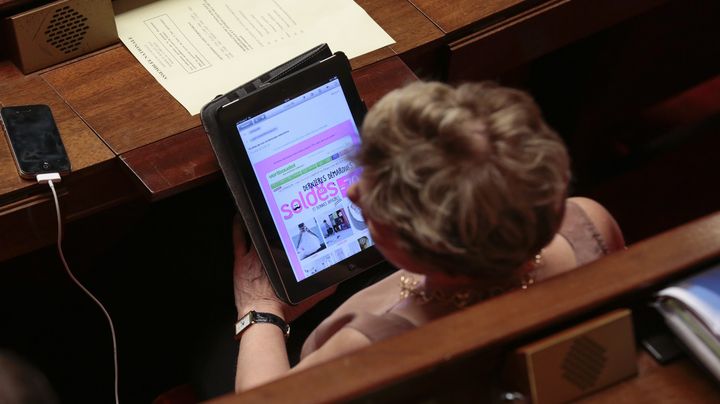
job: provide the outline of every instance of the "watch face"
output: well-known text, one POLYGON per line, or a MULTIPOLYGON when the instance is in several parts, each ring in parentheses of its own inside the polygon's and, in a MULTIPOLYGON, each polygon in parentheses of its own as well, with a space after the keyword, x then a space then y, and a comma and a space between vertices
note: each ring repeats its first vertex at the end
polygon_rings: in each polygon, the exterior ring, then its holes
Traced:
POLYGON ((253 317, 254 312, 250 311, 237 322, 235 326, 235 334, 237 335, 243 331, 246 328, 253 322, 253 317))

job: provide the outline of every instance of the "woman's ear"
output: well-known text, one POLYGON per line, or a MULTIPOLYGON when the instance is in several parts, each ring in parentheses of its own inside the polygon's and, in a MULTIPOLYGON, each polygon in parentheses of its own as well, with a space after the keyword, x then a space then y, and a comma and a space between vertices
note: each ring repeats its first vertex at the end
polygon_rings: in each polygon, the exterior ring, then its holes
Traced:
POLYGON ((380 223, 366 217, 366 223, 370 232, 371 237, 375 245, 385 258, 396 266, 402 268, 407 268, 415 265, 411 257, 399 241, 399 236, 393 227, 386 224, 380 223))
POLYGON ((367 226, 371 237, 375 244, 381 244, 389 246, 397 243, 396 234, 392 227, 382 223, 376 221, 368 217, 364 217, 367 226))
MULTIPOLYGON (((412 260, 410 255, 402 247, 397 233, 393 226, 379 222, 368 216, 363 214, 364 219, 374 244, 387 260, 399 267, 407 267, 411 265, 412 260)), ((359 181, 351 185, 347 192, 348 198, 362 210, 363 206, 360 200, 368 184, 364 178, 359 181)))
POLYGON ((349 188, 347 192, 347 196, 350 200, 352 202, 356 205, 358 205, 359 197, 359 182, 354 182, 349 188))

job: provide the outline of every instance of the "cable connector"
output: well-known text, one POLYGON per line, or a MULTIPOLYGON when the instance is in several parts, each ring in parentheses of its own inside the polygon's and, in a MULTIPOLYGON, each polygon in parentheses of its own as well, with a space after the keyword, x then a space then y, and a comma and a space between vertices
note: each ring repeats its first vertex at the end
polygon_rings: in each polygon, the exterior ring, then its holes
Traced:
POLYGON ((40 184, 53 183, 57 183, 61 182, 61 177, 59 173, 46 173, 42 174, 38 174, 36 177, 37 182, 40 184))

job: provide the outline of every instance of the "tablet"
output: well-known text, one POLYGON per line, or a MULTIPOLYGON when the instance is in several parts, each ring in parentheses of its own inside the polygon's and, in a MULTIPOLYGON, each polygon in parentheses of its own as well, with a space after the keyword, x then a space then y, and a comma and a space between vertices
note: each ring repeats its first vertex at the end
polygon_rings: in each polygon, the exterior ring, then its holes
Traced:
POLYGON ((245 198, 250 210, 242 213, 251 230, 251 237, 275 291, 285 301, 294 304, 322 290, 362 272, 383 261, 373 243, 360 211, 347 197, 348 188, 360 179, 360 170, 351 159, 361 140, 358 128, 366 111, 352 80, 349 62, 343 53, 337 53, 332 56, 219 108, 217 117, 234 172, 243 189, 230 189, 236 198, 245 198))

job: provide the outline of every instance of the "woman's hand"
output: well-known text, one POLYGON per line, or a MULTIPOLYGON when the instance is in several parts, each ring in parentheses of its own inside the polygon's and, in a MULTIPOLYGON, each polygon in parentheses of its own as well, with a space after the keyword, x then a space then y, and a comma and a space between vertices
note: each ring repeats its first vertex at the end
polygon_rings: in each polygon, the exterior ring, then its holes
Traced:
POLYGON ((284 303, 277 298, 266 275, 255 249, 251 243, 241 218, 236 215, 233 225, 234 261, 234 286, 235 302, 239 317, 251 310, 269 312, 284 317, 284 303))
POLYGON ((273 313, 284 318, 287 322, 291 322, 317 303, 334 292, 335 288, 331 288, 308 299, 295 306, 284 303, 275 294, 264 270, 254 247, 251 243, 241 217, 236 215, 233 226, 233 236, 235 260, 234 265, 234 282, 235 302, 239 317, 251 310, 273 313))

